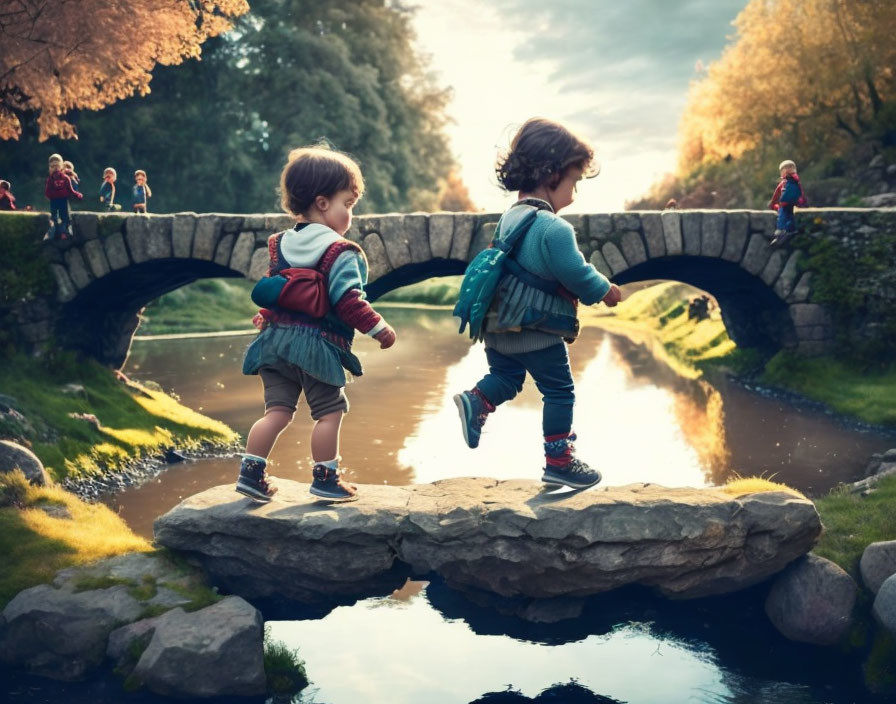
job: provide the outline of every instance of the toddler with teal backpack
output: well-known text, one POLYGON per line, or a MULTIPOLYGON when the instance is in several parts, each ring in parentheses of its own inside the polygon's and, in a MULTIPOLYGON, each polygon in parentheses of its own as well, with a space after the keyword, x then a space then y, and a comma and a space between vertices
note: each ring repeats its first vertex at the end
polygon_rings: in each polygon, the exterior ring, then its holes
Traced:
POLYGON ((573 202, 577 182, 598 174, 592 146, 559 124, 537 117, 526 122, 514 137, 509 154, 496 167, 497 178, 506 191, 519 191, 519 199, 501 217, 491 246, 476 256, 467 268, 454 314, 460 318, 460 333, 468 328, 471 339, 484 341, 489 371, 472 389, 455 395, 465 441, 470 448, 477 448, 487 415, 520 392, 527 374, 531 376, 544 397, 543 424, 545 463, 542 482, 582 489, 598 483, 602 474, 574 456, 572 421, 575 396, 566 343, 574 341, 578 334, 577 308, 579 300, 587 305, 603 302, 613 307, 622 299, 620 290, 586 261, 576 242, 574 229, 556 213, 573 202))

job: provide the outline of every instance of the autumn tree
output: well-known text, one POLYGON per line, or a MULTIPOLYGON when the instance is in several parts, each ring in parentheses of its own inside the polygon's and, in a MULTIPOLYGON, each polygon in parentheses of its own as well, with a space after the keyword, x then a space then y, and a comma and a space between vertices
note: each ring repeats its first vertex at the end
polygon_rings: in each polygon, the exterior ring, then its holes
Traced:
POLYGON ((279 208, 276 190, 279 173, 291 148, 324 139, 360 162, 368 188, 356 212, 439 210, 438 195, 455 166, 444 129, 447 92, 433 83, 414 45, 410 10, 384 0, 251 0, 251 11, 235 20, 233 29, 202 44, 202 61, 189 60, 178 66, 158 66, 153 72, 150 95, 122 100, 98 112, 77 111, 69 117, 80 135, 77 142, 53 138, 41 145, 36 125, 26 124, 21 140, 4 144, 0 152, 0 177, 12 181, 19 203, 42 206, 47 154, 56 151, 74 162, 86 192, 93 195, 99 187, 104 166, 115 166, 125 187, 132 185, 131 173, 138 168, 146 170, 154 194, 149 208, 155 212, 269 212, 279 208))
POLYGON ((158 64, 170 66, 199 55, 201 44, 208 38, 219 34, 231 27, 231 19, 249 10, 246 0, 154 0, 150 2, 133 2, 129 0, 5 0, 0 6, 0 139, 15 139, 21 135, 23 124, 30 116, 36 117, 41 141, 55 134, 67 138, 77 137, 75 128, 66 116, 73 110, 98 110, 128 96, 148 93, 153 68, 158 64))
POLYGON ((877 0, 752 0, 735 20, 736 36, 719 60, 710 65, 706 76, 693 85, 680 127, 680 169, 685 172, 704 162, 737 157, 772 143, 815 156, 821 148, 838 151, 869 134, 886 105, 896 94, 896 3, 877 0))
POLYGON ((437 210, 453 212, 474 212, 478 210, 471 198, 467 187, 458 173, 453 170, 443 181, 441 189, 438 194, 437 210))
POLYGON ((863 194, 863 170, 871 155, 896 142, 896 3, 879 0, 751 0, 734 21, 735 33, 721 57, 693 82, 679 127, 678 173, 655 184, 645 196, 626 205, 632 208, 660 208, 670 196, 677 198, 681 207, 764 207, 777 179, 776 165, 785 158, 795 159, 809 185, 810 201, 816 205, 835 205, 843 198, 863 194))

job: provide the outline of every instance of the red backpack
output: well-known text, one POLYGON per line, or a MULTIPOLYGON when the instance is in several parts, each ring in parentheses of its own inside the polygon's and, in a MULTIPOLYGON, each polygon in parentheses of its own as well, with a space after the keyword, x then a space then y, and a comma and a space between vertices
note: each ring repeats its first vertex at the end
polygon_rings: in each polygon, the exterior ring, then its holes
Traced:
POLYGON ((71 182, 64 172, 60 171, 56 171, 49 175, 48 179, 47 192, 48 197, 52 199, 65 198, 71 195, 71 182))
POLYGON ((260 279, 253 289, 251 296, 253 301, 262 308, 278 308, 303 313, 315 318, 323 318, 330 310, 328 286, 328 276, 337 258, 345 251, 354 250, 363 255, 363 250, 355 243, 348 240, 337 241, 329 246, 313 268, 283 267, 280 246, 280 241, 285 233, 281 232, 271 236, 268 240, 270 263, 268 276, 260 279))

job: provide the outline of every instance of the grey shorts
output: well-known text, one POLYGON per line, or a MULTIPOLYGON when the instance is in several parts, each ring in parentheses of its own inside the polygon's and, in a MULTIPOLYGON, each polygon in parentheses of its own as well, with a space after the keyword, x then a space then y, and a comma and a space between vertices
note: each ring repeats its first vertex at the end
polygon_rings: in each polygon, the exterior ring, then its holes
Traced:
POLYGON ((327 384, 311 376, 298 367, 284 362, 273 365, 263 365, 258 372, 263 384, 265 405, 266 410, 276 406, 289 408, 295 412, 300 395, 304 391, 306 402, 310 409, 312 419, 316 420, 335 411, 348 412, 349 404, 342 387, 327 384))

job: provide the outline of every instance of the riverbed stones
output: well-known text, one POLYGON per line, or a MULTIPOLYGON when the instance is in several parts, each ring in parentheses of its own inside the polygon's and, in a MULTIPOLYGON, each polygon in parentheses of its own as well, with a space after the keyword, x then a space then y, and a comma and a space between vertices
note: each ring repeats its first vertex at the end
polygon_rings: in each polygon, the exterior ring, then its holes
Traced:
POLYGON ((864 551, 861 558, 859 567, 863 583, 872 593, 876 594, 885 580, 896 573, 896 540, 871 543, 864 551))
POLYGON ((230 596, 215 604, 190 614, 177 608, 155 623, 150 641, 135 666, 133 676, 154 693, 181 698, 228 696, 254 696, 264 694, 266 683, 263 661, 263 621, 260 613, 240 597, 230 596))
POLYGON ((766 600, 765 610, 773 624, 782 635, 791 640, 820 645, 833 645, 846 635, 853 623, 852 613, 858 590, 852 578, 835 563, 810 553, 797 561, 776 578, 766 600))
POLYGON ((189 498, 155 521, 156 542, 197 558, 214 578, 241 596, 281 595, 306 600, 366 594, 402 564, 417 573, 437 572, 451 583, 506 595, 539 598, 590 595, 634 583, 652 587, 671 597, 686 598, 737 591, 765 579, 811 549, 822 529, 812 502, 787 493, 764 493, 735 498, 713 489, 668 488, 640 484, 555 496, 532 480, 499 481, 481 478, 460 478, 419 485, 361 487, 361 499, 348 505, 328 506, 310 501, 308 485, 282 480, 277 500, 260 508, 234 496, 231 486, 216 487, 189 498))
POLYGON ((896 575, 892 575, 884 581, 877 593, 873 605, 872 612, 875 619, 888 630, 891 635, 896 637, 896 575))
POLYGON ((41 585, 24 590, 14 597, 5 608, 0 619, 0 661, 10 665, 24 667, 33 673, 59 680, 79 680, 103 662, 109 634, 121 624, 137 620, 142 610, 141 604, 129 594, 126 587, 121 585, 91 591, 73 592, 48 585, 41 585))
POLYGON ((0 473, 9 472, 19 468, 31 484, 41 486, 48 484, 49 478, 41 461, 31 450, 17 443, 7 440, 0 440, 0 473))

